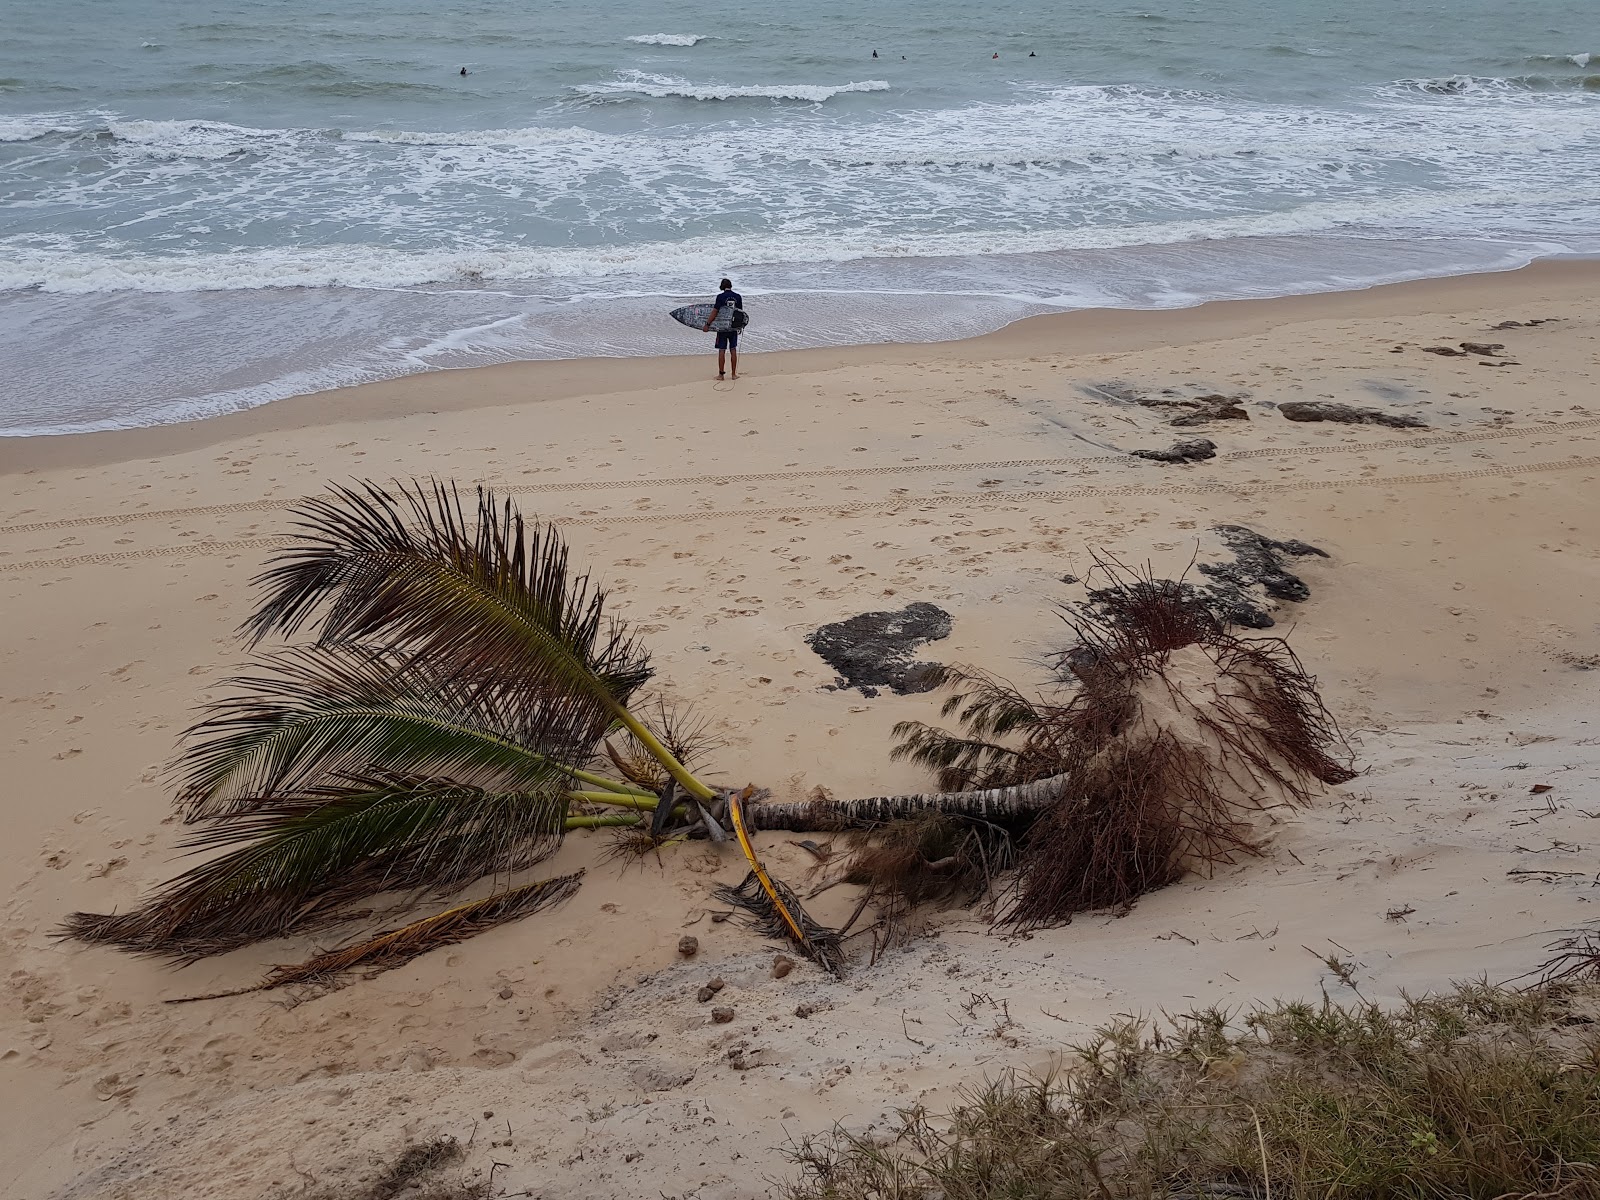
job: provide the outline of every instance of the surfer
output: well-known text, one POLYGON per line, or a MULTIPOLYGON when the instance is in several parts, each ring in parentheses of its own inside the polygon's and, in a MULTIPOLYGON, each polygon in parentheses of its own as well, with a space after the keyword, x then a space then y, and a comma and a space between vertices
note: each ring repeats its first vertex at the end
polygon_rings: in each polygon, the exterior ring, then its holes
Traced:
MULTIPOLYGON (((738 379, 738 329, 730 328, 717 332, 715 344, 718 354, 718 380, 724 379, 731 357, 732 379, 738 379)), ((714 303, 711 315, 704 326, 704 331, 710 331, 722 309, 727 306, 737 311, 742 311, 742 295, 732 290, 732 280, 724 278, 719 282, 720 291, 714 303)))

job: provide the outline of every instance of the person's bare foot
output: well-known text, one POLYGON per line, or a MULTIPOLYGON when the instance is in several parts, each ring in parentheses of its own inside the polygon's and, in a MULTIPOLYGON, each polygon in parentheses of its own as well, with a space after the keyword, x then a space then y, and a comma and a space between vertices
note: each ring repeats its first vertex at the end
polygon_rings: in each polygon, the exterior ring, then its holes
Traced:
POLYGON ((731 380, 737 380, 739 377, 736 371, 730 377, 731 380))

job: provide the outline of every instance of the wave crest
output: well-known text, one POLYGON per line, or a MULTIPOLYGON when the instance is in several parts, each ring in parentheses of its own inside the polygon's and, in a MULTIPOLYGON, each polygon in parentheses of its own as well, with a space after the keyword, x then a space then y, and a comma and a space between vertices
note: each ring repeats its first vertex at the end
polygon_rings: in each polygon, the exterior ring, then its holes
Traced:
POLYGON ((679 47, 691 47, 701 41, 710 40, 710 35, 655 33, 630 36, 626 40, 633 43, 662 46, 679 47))
POLYGON ((575 87, 575 91, 597 98, 639 95, 654 98, 681 98, 699 101, 721 101, 746 98, 799 101, 821 103, 843 93, 888 91, 891 85, 885 80, 871 80, 835 85, 746 85, 696 84, 688 80, 636 71, 622 71, 615 80, 575 87))

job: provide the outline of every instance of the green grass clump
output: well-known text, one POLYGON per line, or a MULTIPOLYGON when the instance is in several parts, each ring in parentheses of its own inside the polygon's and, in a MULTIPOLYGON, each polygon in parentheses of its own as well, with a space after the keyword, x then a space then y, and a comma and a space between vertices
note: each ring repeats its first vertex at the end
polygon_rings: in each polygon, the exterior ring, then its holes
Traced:
POLYGON ((1290 1200, 1600 1200, 1600 984, 1554 983, 1520 992, 1472 984, 1389 1011, 1374 1005, 1279 1003, 1236 1015, 1212 1009, 1151 1022, 1120 1021, 1072 1050, 1069 1065, 1047 1079, 1007 1076, 968 1093, 947 1115, 908 1109, 893 1140, 836 1132, 803 1142, 793 1153, 802 1173, 788 1200, 1194 1200, 1218 1196, 1290 1200))

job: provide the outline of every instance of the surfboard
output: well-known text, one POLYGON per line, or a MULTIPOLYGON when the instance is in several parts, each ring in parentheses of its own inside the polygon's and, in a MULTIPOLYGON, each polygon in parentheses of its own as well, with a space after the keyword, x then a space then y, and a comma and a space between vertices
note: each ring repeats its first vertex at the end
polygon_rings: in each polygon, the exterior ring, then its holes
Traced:
MULTIPOLYGON (((710 303, 701 303, 684 306, 671 311, 669 315, 682 324, 696 330, 703 330, 707 320, 711 317, 714 306, 710 303)), ((712 332, 726 332, 731 329, 734 310, 730 306, 724 309, 712 326, 712 332)))

